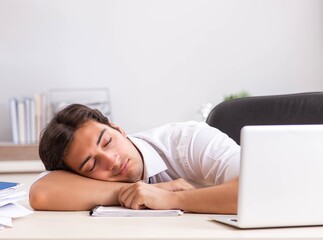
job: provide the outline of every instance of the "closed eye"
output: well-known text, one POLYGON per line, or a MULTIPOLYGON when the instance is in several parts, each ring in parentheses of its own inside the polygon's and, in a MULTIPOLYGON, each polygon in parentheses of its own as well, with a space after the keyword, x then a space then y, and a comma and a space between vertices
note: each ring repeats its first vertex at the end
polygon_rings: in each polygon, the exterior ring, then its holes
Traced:
POLYGON ((93 160, 93 165, 92 166, 88 171, 88 172, 92 172, 94 169, 96 165, 96 159, 93 160))
POLYGON ((110 138, 103 146, 104 148, 107 147, 112 140, 112 138, 110 138))

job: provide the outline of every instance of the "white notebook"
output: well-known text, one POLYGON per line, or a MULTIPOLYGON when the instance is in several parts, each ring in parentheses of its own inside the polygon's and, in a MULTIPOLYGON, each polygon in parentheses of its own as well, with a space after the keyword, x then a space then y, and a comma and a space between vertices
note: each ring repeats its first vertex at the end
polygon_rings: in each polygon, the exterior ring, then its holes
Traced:
POLYGON ((183 214, 183 210, 158 210, 146 209, 136 210, 122 207, 118 206, 97 206, 90 211, 90 216, 97 217, 164 217, 179 216, 183 214))

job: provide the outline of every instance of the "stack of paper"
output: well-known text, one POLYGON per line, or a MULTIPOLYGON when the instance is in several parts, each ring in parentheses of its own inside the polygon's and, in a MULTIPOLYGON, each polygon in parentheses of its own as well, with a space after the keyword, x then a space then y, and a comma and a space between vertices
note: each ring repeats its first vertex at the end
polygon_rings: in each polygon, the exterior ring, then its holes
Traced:
POLYGON ((25 216, 32 213, 32 211, 24 207, 17 203, 19 201, 24 200, 26 196, 26 192, 24 191, 20 191, 19 189, 22 185, 18 183, 12 182, 1 182, 0 180, 0 230, 6 227, 13 227, 12 220, 14 218, 25 216))

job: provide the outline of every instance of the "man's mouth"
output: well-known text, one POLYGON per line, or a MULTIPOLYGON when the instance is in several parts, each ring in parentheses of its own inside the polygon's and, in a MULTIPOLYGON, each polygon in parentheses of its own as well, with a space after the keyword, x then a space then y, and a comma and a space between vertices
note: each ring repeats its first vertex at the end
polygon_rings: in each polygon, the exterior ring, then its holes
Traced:
POLYGON ((129 160, 128 158, 127 160, 122 163, 118 171, 117 175, 120 174, 124 174, 122 173, 126 170, 129 160))

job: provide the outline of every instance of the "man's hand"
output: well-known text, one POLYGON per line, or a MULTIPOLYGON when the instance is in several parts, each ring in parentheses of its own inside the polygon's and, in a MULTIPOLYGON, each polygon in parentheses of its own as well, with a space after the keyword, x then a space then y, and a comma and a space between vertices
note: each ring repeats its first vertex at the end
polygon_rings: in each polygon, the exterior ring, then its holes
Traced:
POLYGON ((128 208, 137 209, 149 208, 154 209, 173 209, 175 204, 177 200, 177 197, 175 192, 165 190, 160 188, 153 185, 140 182, 138 182, 129 186, 125 186, 121 187, 119 193, 118 198, 120 205, 128 208))
POLYGON ((168 190, 161 189, 154 184, 148 184, 139 182, 129 185, 122 186, 119 191, 118 198, 120 205, 128 208, 137 209, 147 208, 156 209, 181 209, 188 212, 207 213, 230 214, 237 214, 238 185, 239 179, 236 178, 221 185, 195 189, 188 189, 185 191, 178 190, 183 188, 175 188, 176 192, 173 187, 167 188, 168 187, 175 182, 164 183, 168 190))
POLYGON ((173 180, 172 181, 159 183, 153 184, 153 186, 155 186, 164 190, 174 192, 179 191, 190 190, 195 188, 194 186, 184 180, 185 179, 180 178, 179 179, 173 180))

